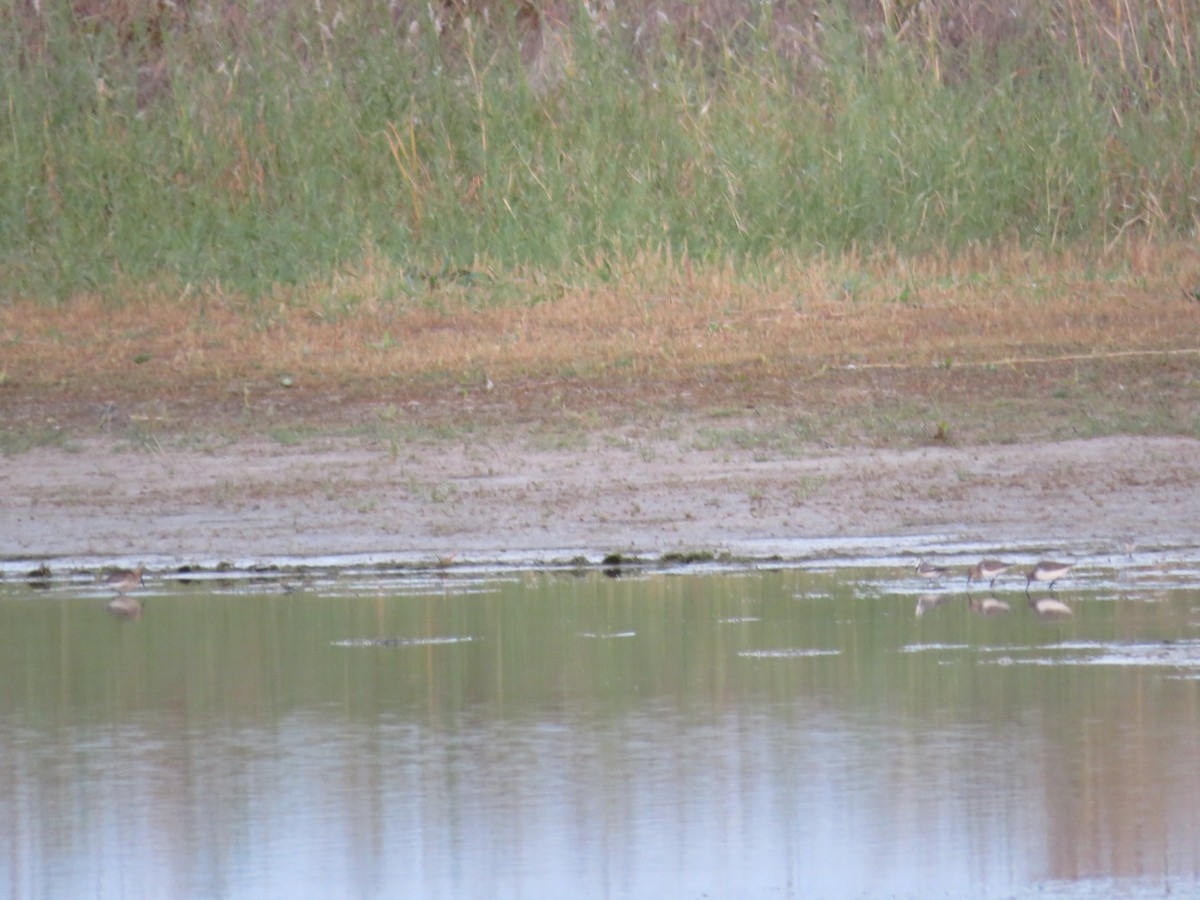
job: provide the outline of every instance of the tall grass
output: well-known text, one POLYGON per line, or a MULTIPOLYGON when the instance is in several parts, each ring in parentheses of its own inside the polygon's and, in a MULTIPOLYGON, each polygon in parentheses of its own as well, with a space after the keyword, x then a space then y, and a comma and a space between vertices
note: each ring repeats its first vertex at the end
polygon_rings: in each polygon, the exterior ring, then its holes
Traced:
POLYGON ((614 260, 659 251, 742 264, 781 254, 835 253, 881 245, 906 252, 947 251, 1000 238, 1053 247, 1080 241, 1109 242, 1130 230, 1177 235, 1195 231, 1200 193, 1200 58, 1187 3, 1161 0, 1133 16, 1124 5, 1027 1, 1031 25, 1016 35, 950 37, 912 4, 881 4, 877 22, 822 11, 819 24, 804 4, 756 4, 741 18, 704 29, 702 3, 623 21, 586 12, 524 24, 502 12, 438 22, 428 6, 406 18, 378 5, 209 4, 196 0, 168 19, 100 1, 89 18, 45 2, 36 14, 13 2, 0 20, 0 270, 7 296, 64 297, 85 289, 110 291, 130 282, 216 285, 251 294, 387 259, 417 284, 486 266, 603 274, 614 260))

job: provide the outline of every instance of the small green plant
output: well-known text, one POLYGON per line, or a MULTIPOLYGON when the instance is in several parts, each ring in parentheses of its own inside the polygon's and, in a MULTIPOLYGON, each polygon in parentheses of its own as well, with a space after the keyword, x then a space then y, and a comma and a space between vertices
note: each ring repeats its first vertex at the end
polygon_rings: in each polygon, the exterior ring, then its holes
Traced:
POLYGON ((270 427, 266 433, 270 439, 283 446, 292 447, 301 445, 304 441, 312 436, 314 432, 312 428, 289 427, 270 427))
POLYGON ((453 483, 434 485, 430 490, 429 495, 430 502, 436 504, 442 504, 454 497, 457 492, 457 488, 453 483))
POLYGON ((39 428, 0 428, 0 455, 11 456, 46 447, 56 447, 68 449, 66 432, 57 427, 43 427, 39 428))
POLYGON ((792 489, 792 497, 793 505, 800 505, 810 499, 826 482, 826 476, 801 476, 796 482, 792 489))
POLYGON ((665 564, 682 564, 687 565, 699 563, 708 563, 716 560, 716 555, 710 550, 695 550, 691 551, 671 551, 664 553, 659 560, 665 564))

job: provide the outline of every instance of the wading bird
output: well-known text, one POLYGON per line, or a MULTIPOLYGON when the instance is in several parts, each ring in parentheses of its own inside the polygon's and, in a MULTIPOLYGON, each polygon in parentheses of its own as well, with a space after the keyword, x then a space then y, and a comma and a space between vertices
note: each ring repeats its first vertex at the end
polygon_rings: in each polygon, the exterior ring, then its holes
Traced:
POLYGON ((144 571, 144 566, 140 564, 131 570, 125 569, 117 569, 110 572, 103 578, 103 584, 122 595, 136 587, 144 585, 143 575, 144 571))
POLYGON ((976 565, 969 568, 967 574, 967 584, 970 585, 972 581, 989 581, 989 587, 994 587, 994 583, 997 577, 1010 569, 1012 565, 993 559, 985 559, 976 565))
POLYGON ((1074 564, 1048 561, 1040 561, 1026 573, 1027 585, 1027 593, 1031 584, 1035 582, 1048 582, 1050 590, 1053 590, 1054 584, 1072 568, 1074 564))
POLYGON ((915 571, 918 577, 929 579, 939 578, 949 574, 949 568, 934 565, 922 559, 916 564, 915 571))

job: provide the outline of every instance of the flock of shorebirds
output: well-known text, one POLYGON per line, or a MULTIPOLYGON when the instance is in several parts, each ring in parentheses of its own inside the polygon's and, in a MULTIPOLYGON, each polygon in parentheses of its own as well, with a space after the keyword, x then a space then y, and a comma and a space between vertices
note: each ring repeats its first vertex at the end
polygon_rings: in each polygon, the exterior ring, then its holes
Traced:
MULTIPOLYGON (((1030 608, 1042 616, 1071 615, 1072 609, 1054 597, 1033 598, 1028 588, 1035 583, 1047 583, 1051 592, 1058 580, 1065 576, 1074 564, 1049 561, 1040 561, 1024 574, 1026 581, 1026 593, 1030 608)), ((107 606, 114 614, 128 618, 139 618, 145 610, 141 601, 129 595, 129 591, 144 585, 144 566, 140 564, 132 569, 117 569, 109 571, 102 579, 103 585, 117 593, 107 606)), ((994 588, 997 578, 1014 568, 1014 564, 1006 563, 996 559, 985 559, 967 569, 967 594, 971 610, 986 614, 1004 613, 1012 610, 1008 603, 995 597, 975 598, 970 595, 970 587, 973 582, 989 581, 989 588, 994 588)), ((917 564, 915 570, 918 577, 931 580, 943 578, 952 574, 952 568, 932 564, 922 559, 917 564)), ((916 613, 920 617, 927 609, 948 601, 947 595, 926 595, 919 598, 916 613)))
MULTIPOLYGON (((1030 608, 1039 615, 1047 617, 1063 616, 1072 614, 1071 608, 1053 596, 1034 598, 1029 591, 1032 584, 1039 583, 1047 584, 1051 593, 1056 582, 1067 574, 1074 564, 1043 560, 1038 562, 1030 569, 1022 573, 1026 580, 1026 594, 1030 608)), ((997 578, 1014 568, 1013 564, 994 559, 985 559, 967 569, 967 594, 970 610, 984 614, 1008 613, 1011 609, 1008 603, 995 597, 975 598, 971 596, 970 587, 973 582, 989 581, 989 588, 993 588, 997 578)), ((917 564, 915 570, 918 577, 933 580, 952 575, 950 567, 937 566, 922 559, 917 564)), ((948 597, 944 595, 925 595, 918 600, 916 615, 920 616, 928 609, 947 601, 948 597)))

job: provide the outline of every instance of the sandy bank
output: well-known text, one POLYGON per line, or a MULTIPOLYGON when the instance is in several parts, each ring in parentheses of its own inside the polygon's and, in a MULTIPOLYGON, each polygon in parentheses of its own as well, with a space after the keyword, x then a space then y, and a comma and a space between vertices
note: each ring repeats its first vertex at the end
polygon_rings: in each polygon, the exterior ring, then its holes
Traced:
POLYGON ((1045 444, 815 452, 803 458, 776 458, 737 448, 702 449, 690 438, 641 440, 591 434, 568 448, 542 448, 519 434, 502 439, 378 449, 354 441, 317 438, 300 447, 248 441, 205 450, 130 451, 103 437, 77 441, 72 450, 35 450, 6 459, 0 469, 0 556, 11 561, 42 558, 155 559, 162 563, 370 553, 411 560, 529 558, 613 551, 653 553, 702 549, 757 555, 805 547, 795 541, 868 539, 881 547, 904 536, 923 535, 995 546, 1034 541, 1066 553, 1086 544, 1175 542, 1191 546, 1200 505, 1200 442, 1191 439, 1116 437, 1045 444))

